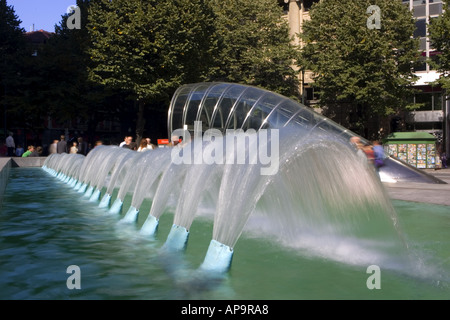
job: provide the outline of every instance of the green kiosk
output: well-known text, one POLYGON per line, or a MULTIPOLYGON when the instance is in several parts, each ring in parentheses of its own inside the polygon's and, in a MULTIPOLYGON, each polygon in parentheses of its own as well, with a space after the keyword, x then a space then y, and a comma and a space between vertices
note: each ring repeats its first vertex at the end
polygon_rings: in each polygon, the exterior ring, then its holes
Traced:
POLYGON ((429 133, 425 132, 395 132, 386 137, 383 141, 385 150, 389 155, 397 158, 417 168, 435 168, 438 163, 439 159, 436 154, 436 137, 429 133))

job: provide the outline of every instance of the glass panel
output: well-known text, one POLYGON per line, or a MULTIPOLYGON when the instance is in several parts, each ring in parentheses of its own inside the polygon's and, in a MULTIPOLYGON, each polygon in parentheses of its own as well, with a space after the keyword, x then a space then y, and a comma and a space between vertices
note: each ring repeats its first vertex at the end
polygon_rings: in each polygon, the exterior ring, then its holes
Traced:
POLYGON ((211 87, 207 93, 207 97, 204 99, 202 116, 201 120, 207 119, 208 123, 202 123, 205 130, 213 126, 211 123, 213 114, 216 106, 219 100, 223 93, 229 86, 229 84, 216 84, 211 86, 211 87))
POLYGON ((257 102, 250 115, 243 125, 244 130, 252 129, 259 130, 263 122, 276 105, 280 102, 280 97, 272 93, 271 94, 267 94, 264 98, 257 102))
POLYGON ((295 103, 291 100, 285 100, 277 107, 276 111, 267 118, 266 121, 271 124, 270 126, 272 127, 279 128, 283 127, 292 117, 298 110, 298 105, 294 104, 295 103))
POLYGON ((433 107, 434 110, 442 110, 443 104, 443 97, 442 93, 433 93, 434 96, 433 107))
POLYGON ((424 19, 420 19, 415 22, 416 28, 414 32, 414 37, 426 37, 426 20, 424 19))
POLYGON ((442 12, 442 3, 437 3, 435 4, 430 4, 429 7, 429 15, 440 15, 442 12))
POLYGON ((413 7, 414 17, 422 17, 426 16, 426 6, 424 5, 418 5, 420 6, 415 6, 413 7))
POLYGON ((431 110, 432 110, 432 95, 428 93, 421 93, 415 95, 415 99, 416 103, 417 103, 423 104, 423 106, 416 110, 420 111, 431 110))
POLYGON ((259 98, 264 94, 264 92, 256 88, 249 87, 245 92, 239 99, 235 105, 233 110, 232 117, 228 126, 227 129, 236 129, 241 128, 246 117, 248 113, 254 105, 259 98))
POLYGON ((419 50, 422 51, 426 51, 427 38, 423 37, 424 38, 420 38, 419 43, 419 50))
POLYGON ((225 128, 226 121, 233 106, 237 98, 240 94, 246 87, 241 85, 227 84, 227 88, 222 94, 218 101, 212 117, 213 127, 217 129, 224 130, 225 128))
POLYGON ((200 105, 207 89, 208 89, 209 85, 203 84, 202 85, 195 87, 194 91, 190 97, 190 102, 189 100, 188 108, 186 111, 186 119, 184 124, 193 124, 196 120, 200 105))

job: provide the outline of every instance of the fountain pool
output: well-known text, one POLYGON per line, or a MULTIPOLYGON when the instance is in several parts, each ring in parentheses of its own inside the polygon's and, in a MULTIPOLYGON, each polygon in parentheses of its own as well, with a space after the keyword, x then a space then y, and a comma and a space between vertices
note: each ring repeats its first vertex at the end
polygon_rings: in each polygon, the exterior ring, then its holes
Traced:
MULTIPOLYGON (((339 258, 325 249, 313 251, 328 243, 317 237, 311 237, 311 246, 288 247, 270 235, 252 230, 252 219, 236 245, 232 268, 218 282, 196 277, 196 270, 203 260, 212 233, 213 221, 206 216, 193 220, 188 246, 183 254, 169 257, 160 252, 173 223, 174 208, 169 208, 161 217, 157 235, 151 239, 136 232, 146 219, 146 214, 139 215, 137 225, 119 223, 120 217, 110 214, 96 203, 84 198, 66 183, 56 180, 39 168, 12 168, 6 189, 0 219, 0 299, 223 299, 450 299, 449 234, 450 216, 448 207, 402 201, 392 201, 404 239, 408 245, 408 259, 399 261, 393 256, 386 260, 394 263, 380 264, 381 289, 368 289, 366 282, 371 275, 366 271, 372 260, 379 261, 376 255, 387 254, 382 250, 373 252, 363 260, 355 254, 351 241, 346 242, 344 238, 335 238, 343 243, 336 248, 339 258), (66 284, 69 275, 66 271, 69 265, 78 265, 81 271, 81 289, 68 290, 66 284)), ((142 212, 149 212, 151 203, 144 200, 142 212)), ((131 205, 132 197, 126 196, 124 206, 131 205)))

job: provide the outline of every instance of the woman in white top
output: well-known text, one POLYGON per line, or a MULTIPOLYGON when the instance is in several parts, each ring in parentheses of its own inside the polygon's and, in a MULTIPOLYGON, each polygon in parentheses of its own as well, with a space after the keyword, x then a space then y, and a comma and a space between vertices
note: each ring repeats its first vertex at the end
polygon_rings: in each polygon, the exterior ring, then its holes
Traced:
POLYGON ((70 153, 72 154, 76 154, 78 152, 77 143, 78 142, 73 142, 72 146, 70 148, 70 153))
POLYGON ((147 150, 151 150, 153 149, 151 145, 148 145, 148 143, 146 139, 142 139, 140 143, 140 145, 137 151, 139 152, 143 152, 147 150))

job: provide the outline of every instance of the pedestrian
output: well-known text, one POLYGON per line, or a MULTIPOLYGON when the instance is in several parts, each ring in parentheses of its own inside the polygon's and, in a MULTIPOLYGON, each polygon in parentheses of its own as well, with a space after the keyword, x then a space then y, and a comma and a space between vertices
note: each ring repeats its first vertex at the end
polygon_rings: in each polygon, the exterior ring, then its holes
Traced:
POLYGON ((42 153, 43 149, 41 146, 37 146, 39 147, 33 147, 31 154, 30 153, 29 157, 40 157, 42 153))
POLYGON ((56 140, 53 140, 53 142, 49 147, 49 154, 52 154, 57 153, 57 148, 58 140, 54 139, 56 140))
POLYGON ((147 141, 147 147, 148 149, 152 149, 152 150, 156 148, 156 146, 151 143, 151 138, 148 137, 144 139, 147 141))
POLYGON ((384 166, 384 158, 385 160, 384 150, 379 141, 373 141, 374 162, 374 164, 377 169, 383 166, 384 166))
POLYGON ((84 155, 86 156, 88 152, 88 145, 86 141, 84 141, 82 137, 78 137, 78 149, 77 153, 80 154, 84 155))
POLYGON ((24 151, 23 147, 21 145, 17 145, 17 147, 15 153, 17 157, 21 157, 23 155, 24 151))
POLYGON ((120 145, 121 147, 126 148, 133 150, 134 150, 133 137, 131 136, 126 136, 124 140, 120 145))
POLYGON ((151 144, 148 144, 148 140, 144 138, 143 140, 142 138, 139 148, 136 150, 139 152, 143 152, 148 150, 152 150, 153 148, 151 144))
POLYGON ((122 147, 126 145, 130 145, 130 144, 132 141, 132 136, 125 136, 124 138, 124 142, 123 140, 119 145, 119 147, 122 147))
POLYGON ((13 133, 11 132, 9 132, 9 134, 7 138, 6 139, 7 155, 9 157, 13 157, 15 154, 15 143, 13 137, 13 133))
POLYGON ((446 154, 444 151, 441 155, 441 158, 442 168, 447 168, 447 159, 446 154))
POLYGON ((64 153, 68 153, 67 142, 65 140, 65 136, 63 135, 60 136, 60 140, 57 144, 57 153, 59 154, 64 153))
POLYGON ((73 141, 71 146, 70 149, 70 154, 77 154, 78 152, 77 142, 75 141, 73 141))
POLYGON ((27 149, 27 151, 25 151, 22 155, 22 157, 27 157, 31 156, 31 155, 35 150, 34 146, 33 145, 29 145, 27 149))

